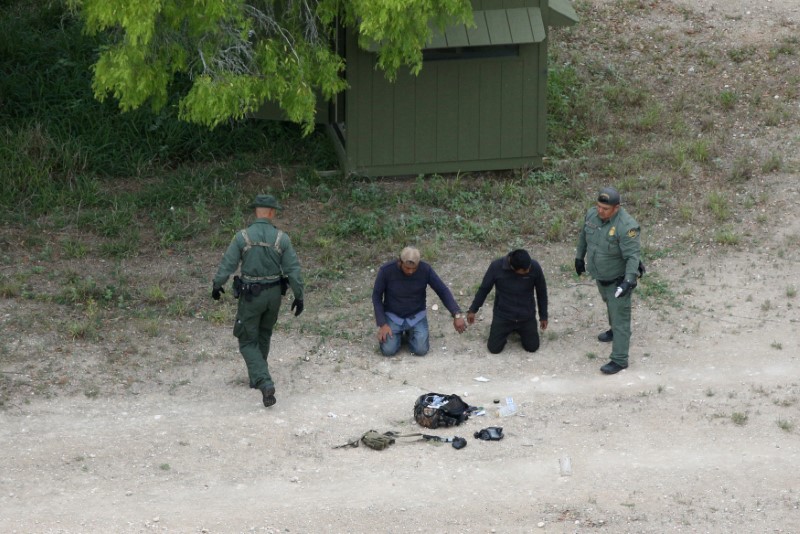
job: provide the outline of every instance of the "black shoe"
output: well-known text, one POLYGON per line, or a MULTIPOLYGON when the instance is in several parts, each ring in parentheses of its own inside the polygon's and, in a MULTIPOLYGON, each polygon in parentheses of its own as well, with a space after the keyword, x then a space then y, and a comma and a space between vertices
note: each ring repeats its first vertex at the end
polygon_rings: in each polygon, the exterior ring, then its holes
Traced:
POLYGON ((276 404, 276 399, 274 395, 275 394, 275 390, 274 386, 263 386, 259 389, 262 391, 263 399, 263 403, 265 407, 269 407, 276 404))
POLYGON ((601 367, 601 372, 605 374, 615 374, 622 370, 627 368, 628 366, 627 364, 621 365, 614 361, 611 361, 601 367))
POLYGON ((612 342, 613 340, 613 330, 610 329, 598 335, 598 340, 601 342, 612 342))

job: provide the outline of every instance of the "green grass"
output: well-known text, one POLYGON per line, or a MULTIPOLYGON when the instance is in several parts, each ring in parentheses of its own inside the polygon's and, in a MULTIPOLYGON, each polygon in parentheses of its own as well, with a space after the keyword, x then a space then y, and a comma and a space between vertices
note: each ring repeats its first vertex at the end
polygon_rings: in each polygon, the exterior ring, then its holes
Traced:
POLYGON ((765 160, 762 164, 761 169, 763 173, 768 173, 780 171, 783 167, 783 158, 781 154, 777 153, 771 153, 765 160))
POLYGON ((728 51, 728 57, 736 63, 741 63, 749 59, 753 59, 756 53, 756 47, 751 45, 741 47, 732 49, 728 51))
POLYGON ((739 99, 738 95, 735 91, 729 90, 723 90, 718 96, 718 100, 720 105, 723 110, 728 111, 733 110, 739 99))
POLYGON ((726 195, 723 193, 713 191, 708 195, 707 202, 707 206, 716 222, 724 222, 730 219, 731 215, 731 210, 729 201, 726 195))
POLYGON ((718 244, 723 245, 730 246, 734 246, 739 244, 741 240, 741 236, 737 233, 733 229, 728 227, 724 227, 717 230, 714 235, 714 239, 718 244))

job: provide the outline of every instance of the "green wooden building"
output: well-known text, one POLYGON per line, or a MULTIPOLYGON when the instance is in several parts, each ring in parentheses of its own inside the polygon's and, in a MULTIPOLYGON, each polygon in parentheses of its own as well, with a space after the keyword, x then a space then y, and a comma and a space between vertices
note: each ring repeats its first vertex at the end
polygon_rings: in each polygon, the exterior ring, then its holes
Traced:
POLYGON ((401 71, 394 82, 388 82, 382 70, 376 68, 376 53, 358 48, 356 34, 341 30, 335 46, 346 61, 346 78, 350 88, 318 112, 318 120, 325 124, 336 147, 344 172, 373 176, 404 175, 505 169, 541 166, 546 149, 547 28, 575 24, 577 17, 569 0, 472 0, 475 26, 456 25, 436 33, 424 51, 423 68, 417 77, 401 71))

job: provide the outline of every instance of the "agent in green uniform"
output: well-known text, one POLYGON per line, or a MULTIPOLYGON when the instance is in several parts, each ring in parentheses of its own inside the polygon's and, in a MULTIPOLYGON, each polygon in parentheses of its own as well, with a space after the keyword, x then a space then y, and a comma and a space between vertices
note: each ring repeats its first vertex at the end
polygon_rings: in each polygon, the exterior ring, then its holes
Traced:
POLYGON ((600 341, 613 343, 609 362, 600 368, 604 374, 614 374, 628 367, 629 350, 631 331, 631 299, 633 290, 637 285, 637 278, 645 272, 640 260, 640 226, 620 205, 621 199, 619 192, 610 186, 599 190, 596 206, 588 210, 577 244, 574 269, 579 276, 586 271, 587 263, 590 275, 595 279, 601 296, 606 305, 610 329, 597 337, 600 341))
POLYGON ((238 339, 240 351, 246 363, 251 388, 258 388, 262 393, 264 406, 270 407, 276 403, 274 382, 270 374, 267 362, 273 328, 276 323, 286 283, 291 287, 294 297, 291 307, 297 317, 304 309, 304 286, 299 262, 288 235, 274 227, 272 220, 280 206, 273 195, 258 195, 251 206, 255 211, 256 220, 246 229, 237 232, 223 256, 217 272, 213 279, 212 299, 219 300, 225 284, 241 263, 241 277, 234 277, 234 296, 239 299, 233 333, 238 339))

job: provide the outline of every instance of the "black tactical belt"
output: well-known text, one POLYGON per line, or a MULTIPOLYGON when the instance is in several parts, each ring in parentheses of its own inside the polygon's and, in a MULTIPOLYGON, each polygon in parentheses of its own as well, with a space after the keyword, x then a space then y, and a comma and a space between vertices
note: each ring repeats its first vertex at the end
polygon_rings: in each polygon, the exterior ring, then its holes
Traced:
POLYGON ((614 284, 619 284, 624 280, 624 276, 619 278, 611 280, 597 280, 597 284, 598 283, 603 286, 608 286, 614 284))

